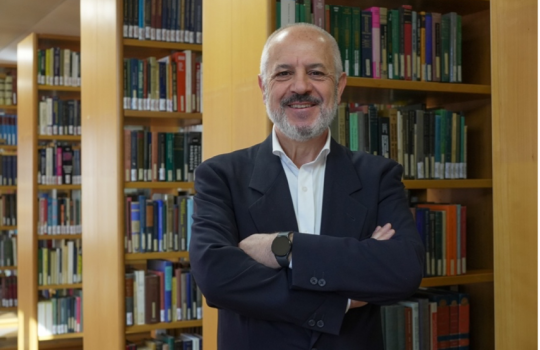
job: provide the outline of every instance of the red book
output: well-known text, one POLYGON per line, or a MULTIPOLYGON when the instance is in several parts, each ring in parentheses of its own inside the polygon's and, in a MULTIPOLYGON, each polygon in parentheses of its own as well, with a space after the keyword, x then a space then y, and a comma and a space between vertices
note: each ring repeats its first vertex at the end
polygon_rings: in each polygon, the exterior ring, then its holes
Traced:
POLYGON ((158 323, 160 319, 160 285, 159 276, 153 273, 146 273, 145 276, 145 324, 151 324, 158 323))
POLYGON ((458 349, 469 349, 470 319, 470 313, 469 296, 464 293, 458 293, 458 305, 459 321, 458 349))
POLYGON ((171 55, 173 60, 176 62, 176 72, 177 76, 176 80, 177 82, 178 112, 186 113, 186 52, 176 52, 171 55))
POLYGON ((412 24, 412 16, 411 12, 413 7, 409 5, 401 5, 403 6, 399 9, 403 11, 403 16, 400 18, 403 18, 402 28, 403 32, 404 44, 403 48, 404 54, 404 65, 405 69, 404 73, 404 80, 412 80, 412 24))
POLYGON ((413 350, 413 329, 412 312, 412 308, 408 307, 404 307, 405 321, 405 343, 406 345, 405 349, 408 350, 413 350))
POLYGON ((458 339, 460 331, 459 328, 459 316, 458 295, 453 293, 448 295, 449 311, 449 333, 450 337, 449 346, 452 349, 457 349, 459 345, 459 339, 458 339))
POLYGON ((159 305, 160 314, 159 321, 162 322, 166 322, 165 305, 165 278, 164 273, 160 271, 148 270, 148 271, 153 273, 157 275, 159 278, 159 300, 160 298, 159 305))
POLYGON ((462 261, 457 263, 459 264, 461 263, 461 274, 466 274, 467 269, 466 268, 466 259, 467 255, 466 242, 466 234, 467 228, 466 230, 467 224, 466 226, 467 216, 467 210, 466 206, 461 205, 461 220, 460 224, 461 226, 461 230, 460 234, 461 238, 460 245, 461 243, 461 260, 462 261))

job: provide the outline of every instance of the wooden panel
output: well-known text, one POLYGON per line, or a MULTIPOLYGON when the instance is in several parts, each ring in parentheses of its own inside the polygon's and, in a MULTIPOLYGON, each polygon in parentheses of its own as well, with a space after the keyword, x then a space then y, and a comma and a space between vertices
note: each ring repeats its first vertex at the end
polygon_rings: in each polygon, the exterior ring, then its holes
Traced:
POLYGON ((18 71, 17 80, 19 105, 18 112, 18 140, 19 144, 18 151, 19 158, 27 161, 18 161, 18 192, 17 209, 18 217, 25 219, 18 222, 18 301, 19 305, 18 314, 19 325, 18 336, 18 348, 22 350, 38 350, 37 324, 37 242, 34 238, 37 216, 37 206, 31 204, 36 202, 37 192, 35 177, 37 173, 37 90, 35 82, 37 75, 37 55, 35 49, 37 45, 37 37, 34 33, 19 42, 17 51, 18 59, 18 71))
POLYGON ((537 313, 538 298, 537 276, 538 213, 537 194, 538 167, 537 138, 538 127, 537 50, 537 17, 538 5, 536 0, 492 0, 491 5, 493 128, 494 236, 495 272, 495 345, 498 350, 523 349, 537 349, 537 334, 538 326, 537 313))
POLYGON ((124 280, 122 221, 123 208, 121 180, 122 173, 121 142, 123 134, 121 120, 122 82, 120 75, 122 71, 121 58, 121 0, 81 0, 81 49, 82 55, 81 78, 83 83, 82 96, 82 136, 83 216, 84 248, 83 261, 83 282, 90 283, 92 288, 84 294, 84 349, 101 349, 105 343, 109 349, 120 349, 125 347, 124 337, 125 305, 123 294, 124 280))

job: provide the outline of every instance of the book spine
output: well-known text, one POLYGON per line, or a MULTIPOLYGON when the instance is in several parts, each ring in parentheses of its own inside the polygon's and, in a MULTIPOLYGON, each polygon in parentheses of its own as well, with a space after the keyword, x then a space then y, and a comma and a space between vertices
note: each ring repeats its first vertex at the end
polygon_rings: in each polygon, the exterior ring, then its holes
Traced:
POLYGON ((381 54, 381 43, 380 20, 380 11, 379 7, 372 7, 368 9, 371 13, 372 23, 371 27, 372 35, 371 34, 372 42, 371 46, 372 50, 372 74, 373 78, 377 79, 381 78, 380 70, 381 54))
POLYGON ((362 77, 373 77, 372 70, 372 15, 370 11, 362 11, 361 36, 362 49, 361 53, 362 61, 362 77))

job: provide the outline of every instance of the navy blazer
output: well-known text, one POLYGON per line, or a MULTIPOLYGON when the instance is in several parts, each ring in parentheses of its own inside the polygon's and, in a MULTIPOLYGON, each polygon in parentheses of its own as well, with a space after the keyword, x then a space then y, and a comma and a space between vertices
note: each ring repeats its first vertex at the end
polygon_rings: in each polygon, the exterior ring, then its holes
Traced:
POLYGON ((293 268, 272 269, 258 263, 238 248, 239 242, 254 233, 270 233, 299 230, 286 177, 279 157, 272 154, 272 139, 271 134, 263 143, 231 153, 217 156, 202 163, 196 170, 195 203, 190 250, 192 272, 209 305, 219 308, 218 333, 219 350, 334 350, 383 349, 382 329, 380 319, 380 305, 392 303, 406 298, 416 291, 422 278, 424 249, 409 209, 401 179, 402 167, 394 161, 362 152, 352 152, 332 140, 326 164, 320 236, 295 232, 293 246, 293 268), (391 223, 396 232, 391 240, 381 241, 370 238, 377 225, 391 223), (348 299, 367 301, 368 305, 345 312, 348 299))

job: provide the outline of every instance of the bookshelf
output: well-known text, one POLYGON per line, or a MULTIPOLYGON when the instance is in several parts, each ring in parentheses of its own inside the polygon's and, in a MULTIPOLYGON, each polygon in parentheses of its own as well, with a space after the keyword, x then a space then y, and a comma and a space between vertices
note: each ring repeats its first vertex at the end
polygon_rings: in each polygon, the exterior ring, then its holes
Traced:
MULTIPOLYGON (((6 130, 3 126, 5 122, 5 116, 17 115, 17 65, 10 63, 0 63, 0 80, 3 84, 0 84, 0 116, 2 116, 2 131, 6 130), (6 83, 6 78, 10 76, 11 82, 6 83)), ((17 306, 11 306, 7 307, 0 303, 0 317, 4 320, 0 323, 6 324, 10 322, 16 325, 17 321, 17 306)), ((17 155, 17 145, 12 142, 8 142, 3 133, 0 137, 0 155, 17 155)), ((0 278, 4 280, 3 283, 7 283, 8 276, 17 276, 18 273, 16 263, 11 262, 11 266, 6 266, 0 267, 0 278)), ((2 224, 0 230, 3 240, 17 230, 17 225, 5 226, 2 224)), ((16 197, 16 184, 12 186, 0 186, 0 194, 14 194, 16 197)), ((18 237, 15 233, 13 237, 18 237)), ((16 294, 14 299, 17 300, 16 294)), ((15 128, 13 131, 16 133, 15 128)))
MULTIPOLYGON (((506 0, 466 1, 416 0, 408 3, 415 9, 445 13, 453 11, 463 15, 464 84, 453 84, 350 78, 342 99, 362 102, 381 103, 404 99, 425 102, 429 105, 440 105, 466 110, 473 135, 469 151, 469 179, 461 181, 451 180, 405 180, 405 186, 423 199, 464 203, 471 208, 470 239, 471 258, 468 262, 471 270, 464 276, 428 278, 422 281, 424 287, 456 285, 470 293, 475 306, 471 310, 471 348, 494 349, 514 349, 517 341, 525 346, 536 332, 536 316, 518 318, 526 313, 527 303, 522 303, 514 309, 504 297, 515 300, 513 292, 527 299, 528 305, 536 305, 536 237, 537 225, 526 218, 536 217, 535 191, 536 177, 536 101, 535 74, 527 75, 528 70, 510 57, 524 45, 531 45, 525 61, 534 66, 536 51, 536 31, 521 35, 523 26, 509 23, 506 16, 510 11, 535 29, 536 4, 532 1, 523 1, 516 4, 506 0), (511 223, 521 224, 533 246, 526 248, 523 241, 513 241, 511 223), (524 107, 527 114, 523 125, 517 126, 516 119, 507 117, 524 107), (511 207, 522 195, 530 205, 524 212, 511 207), (524 164, 517 168, 511 164, 510 154, 523 154, 524 164), (522 270, 515 259, 534 266, 529 273, 522 270), (500 103, 506 96, 512 96, 512 103, 500 103), (518 132, 526 139, 519 141, 515 140, 518 132), (525 274, 530 278, 530 284, 520 277, 525 274), (529 333, 521 332, 518 327, 525 327, 529 333), (525 184, 518 169, 529 182, 525 184), (511 147, 508 151, 500 152, 507 147, 511 147)), ((271 0, 250 4, 240 1, 232 1, 225 4, 215 0, 206 0, 205 23, 213 23, 205 28, 205 70, 215 72, 204 79, 205 123, 204 159, 260 142, 271 132, 255 77, 259 72, 260 53, 267 37, 275 27, 275 2, 271 0), (223 52, 231 52, 230 56, 224 57, 223 52)), ((216 350, 217 312, 207 307, 204 311, 205 350, 216 350)), ((327 0, 326 4, 367 7, 380 6, 396 8, 405 2, 396 0, 375 1, 327 0)))
POLYGON ((62 347, 65 339, 77 339, 81 343, 82 333, 75 333, 55 335, 38 335, 38 295, 47 291, 55 293, 63 289, 82 289, 82 283, 64 284, 53 284, 45 286, 38 286, 38 249, 44 244, 54 244, 62 239, 69 240, 80 239, 82 235, 40 235, 37 231, 37 224, 39 216, 38 193, 50 193, 54 190, 65 194, 71 198, 74 190, 80 191, 82 185, 39 185, 37 179, 38 169, 38 152, 48 143, 61 141, 73 145, 81 144, 81 137, 54 135, 39 135, 39 102, 44 97, 56 97, 60 100, 80 100, 80 87, 38 84, 38 51, 55 47, 80 52, 80 40, 76 37, 32 33, 18 44, 19 128, 19 145, 18 150, 25 162, 18 162, 19 185, 20 191, 17 209, 26 220, 21 220, 18 225, 19 241, 18 255, 20 260, 18 265, 20 278, 18 347, 26 349, 46 348, 47 346, 62 347))
POLYGON ((152 131, 167 132, 178 131, 179 127, 202 124, 202 113, 191 113, 124 110, 123 97, 124 72, 123 67, 124 58, 134 58, 143 59, 153 56, 159 59, 176 51, 191 50, 200 54, 202 50, 202 45, 137 40, 123 38, 123 0, 107 0, 99 2, 92 0, 82 0, 81 5, 81 49, 88 59, 82 63, 82 75, 85 79, 81 97, 85 101, 99 101, 99 103, 83 103, 83 107, 85 137, 82 141, 84 182, 81 189, 85 194, 85 204, 83 209, 85 238, 84 242, 85 252, 83 258, 85 280, 97 281, 93 286, 94 293, 85 297, 85 304, 93 307, 85 310, 85 326, 84 347, 90 349, 99 348, 104 344, 111 348, 125 348, 125 340, 140 335, 148 337, 149 333, 157 329, 189 329, 203 325, 201 320, 184 321, 144 325, 126 326, 125 301, 125 272, 127 266, 145 266, 149 259, 163 259, 171 261, 188 258, 187 252, 124 253, 124 246, 124 198, 126 191, 148 190, 152 193, 175 194, 178 189, 193 190, 193 182, 125 182, 124 161, 124 126, 142 126, 152 131), (99 171, 94 164, 100 164, 99 171), (101 74, 95 74, 97 68, 101 74), (109 315, 105 320, 103 314, 109 315))

